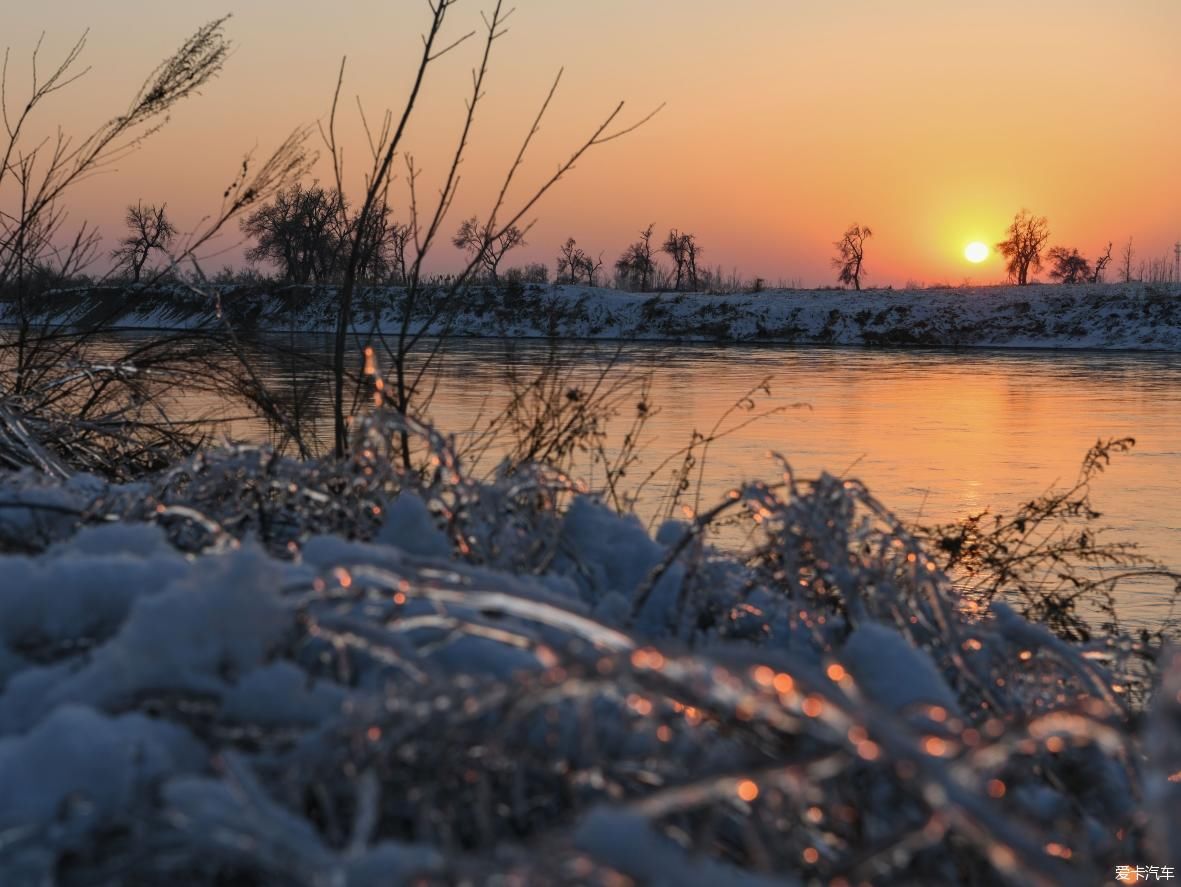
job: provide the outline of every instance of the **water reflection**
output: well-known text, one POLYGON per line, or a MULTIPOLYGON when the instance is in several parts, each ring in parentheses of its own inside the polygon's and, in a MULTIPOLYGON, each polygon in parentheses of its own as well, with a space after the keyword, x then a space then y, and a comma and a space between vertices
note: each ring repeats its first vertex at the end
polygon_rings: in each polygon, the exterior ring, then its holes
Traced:
MULTIPOLYGON (((1004 510, 1054 484, 1073 480, 1085 451, 1099 438, 1133 435, 1138 443, 1132 455, 1120 458, 1095 485, 1095 500, 1119 536, 1141 542, 1147 554, 1181 565, 1181 355, 1002 351, 925 351, 636 344, 595 347, 483 340, 451 342, 426 380, 436 388, 429 415, 438 427, 460 433, 501 410, 509 394, 504 370, 542 365, 554 347, 588 379, 610 356, 618 359, 612 373, 650 373, 653 414, 643 433, 644 467, 650 468, 689 442, 693 429, 708 430, 739 397, 765 377, 770 379, 771 397, 760 397, 759 408, 806 403, 808 407, 775 414, 712 446, 704 475, 703 503, 716 501, 737 481, 771 476, 770 450, 784 454, 799 474, 810 477, 824 470, 862 478, 875 495, 905 519, 948 520, 985 507, 1004 510)), ((301 400, 318 424, 322 441, 331 441, 328 388, 317 371, 260 351, 256 367, 261 376, 301 400)), ((1146 592, 1127 602, 1126 615, 1148 623, 1160 613, 1162 591, 1146 592)), ((301 336, 279 341, 308 356, 327 356, 330 345, 324 337, 301 336)), ((228 422, 224 430, 237 437, 259 439, 268 434, 262 422, 228 422)), ((641 511, 666 493, 667 472, 657 478, 641 511)), ((191 407, 210 414, 225 407, 203 401, 191 407)), ((631 415, 618 418, 613 431, 621 438, 631 415)))

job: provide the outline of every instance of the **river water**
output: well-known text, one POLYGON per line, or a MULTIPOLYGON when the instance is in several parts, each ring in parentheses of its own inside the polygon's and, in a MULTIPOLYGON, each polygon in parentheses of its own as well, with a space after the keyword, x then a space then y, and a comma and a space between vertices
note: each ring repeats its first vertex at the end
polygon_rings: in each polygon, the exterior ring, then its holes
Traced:
MULTIPOLYGON (((766 381, 770 393, 758 391, 751 410, 733 410, 720 426, 723 431, 766 411, 782 408, 712 443, 700 475, 701 505, 713 504, 741 480, 775 477, 770 451, 785 455, 798 475, 812 477, 822 471, 861 479, 883 503, 903 519, 942 522, 987 508, 1007 512, 1024 500, 1076 478, 1083 455, 1100 438, 1132 436, 1137 442, 1132 453, 1118 457, 1094 486, 1094 498, 1113 539, 1137 541, 1148 555, 1181 567, 1181 355, 1132 353, 995 350, 883 350, 630 343, 623 346, 452 340, 427 373, 423 384, 434 389, 429 416, 440 429, 461 432, 500 414, 513 389, 507 378, 530 379, 557 358, 571 375, 554 386, 589 388, 602 373, 601 387, 644 376, 651 413, 640 437, 644 459, 628 475, 638 481, 669 457, 673 461, 655 474, 636 510, 652 514, 665 502, 677 451, 690 442, 693 431, 709 432, 735 403, 766 381)), ((1134 622, 1150 626, 1166 612, 1167 588, 1157 586, 1130 589, 1121 598, 1121 614, 1134 622)), ((328 384, 314 372, 297 373, 294 390, 307 393, 329 440, 328 384)), ((617 448, 633 417, 641 389, 628 386, 618 394, 619 416, 606 428, 605 448, 617 448)), ((284 358, 260 353, 255 370, 280 388, 291 388, 292 372, 284 358)), ((278 342, 305 355, 327 355, 330 345, 323 336, 298 336, 278 342)), ((260 439, 267 434, 262 424, 239 420, 225 426, 233 436, 260 439)), ((588 461, 575 469, 590 474, 588 461)))

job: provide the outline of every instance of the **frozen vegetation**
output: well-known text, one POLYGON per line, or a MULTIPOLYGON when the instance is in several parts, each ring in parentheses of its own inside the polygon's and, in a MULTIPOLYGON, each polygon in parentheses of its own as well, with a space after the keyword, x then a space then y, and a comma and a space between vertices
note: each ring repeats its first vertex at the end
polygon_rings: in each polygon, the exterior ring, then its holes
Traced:
MULTIPOLYGON (((745 294, 639 293, 579 286, 467 287, 460 297, 422 298, 410 328, 442 335, 674 340, 937 347, 1103 348, 1181 351, 1181 286, 1131 283, 894 290, 841 291, 773 290, 745 294)), ((217 324, 219 308, 241 328, 330 332, 336 324, 336 289, 263 285, 248 287, 221 287, 218 299, 183 288, 71 290, 51 293, 37 305, 42 318, 77 324, 101 323, 117 327, 189 329, 217 324)), ((392 288, 371 288, 358 293, 352 320, 357 329, 396 332, 402 323, 402 291, 392 288)), ((0 319, 14 320, 11 311, 0 319)))
POLYGON ((404 882, 619 883, 619 875, 654 884, 864 883, 1102 883, 1125 863, 1178 864, 1181 851, 1181 656, 1164 653, 1154 702, 1127 691, 1137 677, 1136 645, 1115 637, 1068 643, 998 602, 984 613, 959 597, 924 549, 861 485, 827 476, 805 483, 785 463, 775 483, 748 485, 698 519, 664 523, 653 536, 553 470, 525 465, 476 483, 432 429, 410 428, 432 455, 429 473, 402 473, 391 450, 404 426, 382 411, 358 423, 354 455, 342 462, 292 461, 255 447, 211 450, 137 482, 115 483, 80 473, 54 480, 30 471, 0 473, 0 867, 5 885, 86 884, 384 885, 404 882), (711 518, 744 510, 758 523, 758 536, 742 554, 711 549, 699 531, 711 518))

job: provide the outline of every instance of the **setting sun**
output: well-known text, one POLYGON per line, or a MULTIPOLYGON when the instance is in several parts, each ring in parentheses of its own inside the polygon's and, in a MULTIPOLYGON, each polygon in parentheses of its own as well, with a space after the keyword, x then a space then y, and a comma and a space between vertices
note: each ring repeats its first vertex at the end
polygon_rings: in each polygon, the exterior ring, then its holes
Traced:
POLYGON ((989 257, 989 249, 987 245, 981 242, 977 241, 969 244, 965 247, 964 253, 965 257, 969 262, 976 263, 982 262, 989 257))

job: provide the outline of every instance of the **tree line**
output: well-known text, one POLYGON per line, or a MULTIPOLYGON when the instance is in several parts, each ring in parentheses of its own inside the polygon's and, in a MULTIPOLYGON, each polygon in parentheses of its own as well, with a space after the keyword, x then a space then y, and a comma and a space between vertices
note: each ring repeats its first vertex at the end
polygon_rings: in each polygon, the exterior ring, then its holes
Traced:
MULTIPOLYGON (((1049 246, 1050 230, 1047 218, 1022 209, 1015 215, 1006 232, 1007 238, 996 245, 1006 262, 1006 268, 1010 281, 1019 285, 1025 285, 1035 281, 1033 276, 1048 265, 1048 278, 1061 284, 1102 283, 1113 258, 1114 242, 1110 242, 1091 259, 1084 255, 1076 247, 1063 245, 1049 246)), ((1181 281, 1181 246, 1174 257, 1150 258, 1136 262, 1137 253, 1133 237, 1129 237, 1121 248, 1117 268, 1119 282, 1171 283, 1181 281)))
MULTIPOLYGON (((358 244, 356 278, 367 283, 404 284, 407 278, 407 246, 412 228, 393 219, 390 208, 383 203, 362 220, 338 189, 295 182, 241 220, 241 232, 253 241, 245 256, 252 265, 266 264, 276 268, 284 281, 298 285, 339 283, 352 245, 358 244)), ((741 288, 762 289, 762 282, 743 283, 735 272, 727 281, 719 268, 709 269, 701 263, 705 251, 695 235, 672 227, 663 239, 656 238, 655 225, 650 223, 605 271, 604 253, 590 254, 571 236, 558 248, 553 282, 566 285, 609 286, 630 292, 715 290, 728 283, 741 288)), ((1062 284, 1101 283, 1113 260, 1113 241, 1091 259, 1072 246, 1050 244, 1049 220, 1023 209, 1016 214, 996 248, 1005 261, 1009 282, 1026 286, 1045 268, 1051 280, 1062 284)), ((541 262, 501 269, 508 252, 527 246, 525 231, 514 224, 498 231, 473 216, 462 221, 450 241, 476 269, 475 281, 493 284, 549 284, 549 268, 541 262)), ((118 270, 134 283, 139 283, 154 252, 165 256, 178 231, 166 215, 166 206, 140 203, 128 207, 125 222, 128 232, 111 254, 118 270)), ((834 242, 836 283, 859 291, 868 273, 865 260, 866 244, 873 234, 871 227, 854 223, 834 242)), ((1142 262, 1134 269, 1135 247, 1130 238, 1122 248, 1118 268, 1121 281, 1172 282, 1180 277, 1171 258, 1142 262)))

